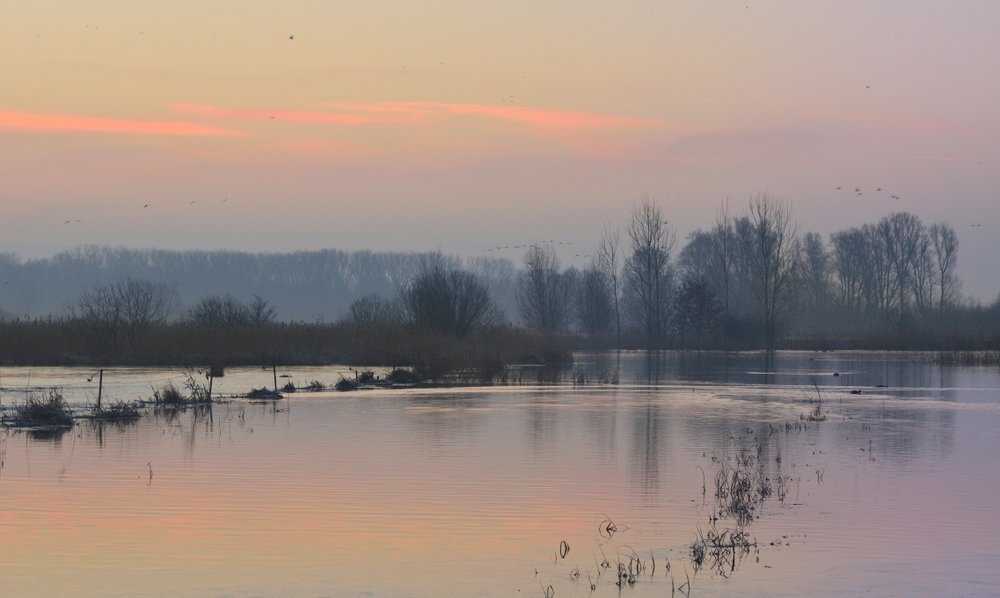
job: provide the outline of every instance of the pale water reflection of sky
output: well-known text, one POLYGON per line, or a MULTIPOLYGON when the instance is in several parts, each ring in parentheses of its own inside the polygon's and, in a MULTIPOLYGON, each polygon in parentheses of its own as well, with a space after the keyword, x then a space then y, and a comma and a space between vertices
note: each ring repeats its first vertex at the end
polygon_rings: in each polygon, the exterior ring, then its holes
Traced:
MULTIPOLYGON (((619 367, 622 385, 299 393, 277 403, 224 402, 206 410, 151 414, 135 424, 97 427, 85 421, 62 436, 37 439, 16 431, 0 434, 0 563, 0 583, 6 595, 220 595, 537 596, 551 583, 559 596, 588 595, 587 574, 595 575, 603 552, 614 561, 626 545, 659 562, 655 577, 642 577, 628 595, 640 598, 670 594, 669 560, 677 586, 692 572, 689 545, 711 527, 716 473, 745 451, 757 457, 775 492, 749 527, 761 550, 746 556, 728 580, 705 569, 694 577, 694 595, 925 595, 944 590, 957 595, 995 595, 999 591, 996 493, 999 410, 998 394, 972 390, 1000 388, 996 368, 947 368, 866 357, 871 370, 893 374, 899 382, 884 389, 834 384, 819 386, 715 379, 728 365, 701 359, 705 378, 680 380, 670 373, 651 385, 647 373, 682 370, 675 353, 654 364, 637 354, 593 358, 594 370, 619 367), (904 392, 903 387, 930 379, 957 379, 965 390, 951 391, 938 385, 904 392), (610 541, 598 532, 603 518, 612 517, 622 532, 610 541), (824 422, 803 421, 820 396, 824 422), (566 559, 557 557, 563 539, 572 547, 566 559), (573 568, 580 569, 583 581, 571 581, 573 568)), ((112 396, 178 375, 166 370, 135 369, 108 372, 112 396)), ((37 368, 30 372, 33 387, 57 382, 69 392, 79 370, 37 368)), ((218 381, 227 392, 262 384, 262 371, 234 370, 218 381)), ((26 369, 4 369, 4 404, 26 382, 26 369)), ((334 380, 338 368, 305 368, 288 371, 293 380, 334 380)), ((785 354, 775 371, 808 369, 808 354, 785 354)), ((606 573, 593 596, 619 596, 606 573)), ((757 364, 746 354, 734 370, 739 375, 757 364)), ((837 367, 859 360, 845 355, 837 367)), ((717 529, 734 525, 724 518, 717 529)))

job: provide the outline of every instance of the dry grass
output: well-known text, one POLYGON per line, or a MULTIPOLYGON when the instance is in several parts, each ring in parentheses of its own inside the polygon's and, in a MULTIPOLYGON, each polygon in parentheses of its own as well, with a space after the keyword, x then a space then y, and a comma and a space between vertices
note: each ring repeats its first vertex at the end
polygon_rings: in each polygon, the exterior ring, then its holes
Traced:
POLYGON ((8 421, 12 426, 23 427, 68 428, 73 426, 73 415, 60 392, 52 389, 44 399, 28 397, 23 404, 15 406, 13 414, 8 421))

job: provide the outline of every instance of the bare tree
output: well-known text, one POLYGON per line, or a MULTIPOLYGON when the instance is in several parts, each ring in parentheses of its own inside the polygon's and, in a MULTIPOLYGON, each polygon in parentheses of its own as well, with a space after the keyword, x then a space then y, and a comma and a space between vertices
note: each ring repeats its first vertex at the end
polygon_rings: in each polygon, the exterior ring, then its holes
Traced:
POLYGON ((606 276, 597 267, 592 266, 583 271, 577 289, 577 314, 581 330, 589 336, 606 333, 614 325, 614 309, 611 289, 606 276))
POLYGON ((621 311, 620 301, 622 292, 620 276, 622 267, 621 246, 621 231, 605 225, 597 252, 596 267, 605 277, 610 290, 613 303, 617 348, 621 348, 621 311))
POLYGON ((250 323, 249 311, 245 305, 229 293, 223 296, 217 295, 205 297, 189 308, 185 316, 186 320, 196 325, 214 327, 234 327, 245 326, 250 323))
POLYGON ((830 259, 825 247, 821 236, 817 233, 810 232, 803 235, 800 256, 799 278, 804 296, 800 298, 804 305, 813 310, 824 308, 828 303, 830 286, 830 259))
POLYGON ((934 264, 936 268, 938 295, 938 311, 943 312, 946 306, 956 300, 959 288, 959 282, 955 272, 959 242, 955 230, 949 225, 945 223, 936 223, 930 227, 929 234, 933 250, 934 264))
POLYGON ((552 248, 544 248, 538 245, 534 245, 529 248, 524 257, 524 270, 519 274, 518 283, 517 299, 520 316, 525 325, 548 334, 556 333, 564 329, 570 318, 570 286, 560 271, 558 258, 552 248))
POLYGON ((733 315, 732 295, 733 291, 733 274, 735 262, 735 236, 733 228, 733 219, 730 215, 729 203, 727 198, 720 206, 717 212, 716 223, 712 237, 713 244, 712 255, 713 266, 709 269, 711 282, 713 282, 717 290, 717 294, 721 301, 724 313, 727 318, 733 315))
POLYGON ((154 326, 165 323, 173 303, 173 291, 168 285, 129 278, 125 278, 84 293, 70 311, 72 317, 82 323, 99 349, 107 354, 118 354, 123 346, 133 350, 147 331, 154 326))
POLYGON ((795 225, 791 219, 791 212, 788 203, 763 192, 751 197, 748 217, 750 226, 748 244, 744 249, 751 268, 750 272, 761 313, 766 349, 770 351, 774 349, 781 312, 786 305, 796 262, 795 225))
POLYGON ((277 316, 276 308, 267 300, 258 295, 254 295, 251 301, 247 306, 251 323, 256 326, 262 326, 274 323, 277 316))
POLYGON ((860 228, 852 228, 847 230, 834 233, 830 236, 832 250, 831 261, 834 278, 835 300, 842 306, 847 308, 851 311, 857 311, 861 309, 865 288, 865 282, 864 269, 867 257, 866 237, 860 228))
POLYGON ((634 207, 626 231, 632 243, 632 253, 624 265, 625 278, 633 316, 646 338, 648 348, 658 348, 666 331, 671 278, 670 256, 675 240, 675 234, 667 221, 663 219, 660 208, 645 196, 640 203, 634 207))
POLYGON ((348 322, 361 329, 369 329, 394 324, 401 321, 400 308, 398 302, 390 300, 378 294, 371 294, 353 301, 349 308, 348 322))
POLYGON ((909 303, 908 299, 913 292, 913 279, 918 260, 921 238, 924 233, 924 228, 918 217, 910 213, 902 212, 892 214, 881 221, 880 226, 884 239, 888 261, 894 276, 893 287, 897 296, 896 301, 896 306, 901 316, 905 312, 909 303))
POLYGON ((430 258, 425 264, 423 271, 405 285, 400 294, 400 301, 404 316, 410 325, 425 330, 462 338, 482 327, 502 324, 503 315, 492 301, 486 286, 472 273, 448 266, 443 259, 430 258))

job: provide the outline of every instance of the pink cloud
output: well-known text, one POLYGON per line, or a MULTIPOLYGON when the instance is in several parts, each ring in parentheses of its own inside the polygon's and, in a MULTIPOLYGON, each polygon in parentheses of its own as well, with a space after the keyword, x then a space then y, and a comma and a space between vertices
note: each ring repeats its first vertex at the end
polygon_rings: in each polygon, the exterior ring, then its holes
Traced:
POLYGON ((370 104, 330 103, 324 104, 333 108, 371 113, 404 115, 417 121, 438 115, 474 116, 515 123, 538 129, 559 129, 563 130, 661 128, 673 124, 664 120, 578 111, 556 110, 524 106, 456 103, 422 101, 418 102, 385 102, 370 104))
POLYGON ((244 120, 276 120, 290 122, 324 123, 339 125, 401 124, 414 125, 440 123, 452 116, 476 117, 512 123, 539 130, 598 130, 661 128, 673 125, 665 120, 577 111, 558 110, 521 106, 455 103, 420 101, 413 102, 341 103, 323 103, 333 111, 308 111, 287 109, 231 108, 184 103, 172 105, 172 109, 201 117, 244 120))
POLYGON ((195 123, 185 122, 92 117, 64 114, 49 114, 0 112, 0 128, 11 128, 37 130, 66 130, 101 133, 210 137, 231 137, 243 135, 240 131, 195 123))
POLYGON ((212 118, 242 120, 275 120, 285 122, 321 123, 351 125, 397 123, 404 123, 410 121, 403 115, 383 115, 377 116, 331 112, 307 111, 278 108, 271 109, 253 108, 234 108, 185 103, 180 103, 169 106, 172 110, 207 118, 212 118))

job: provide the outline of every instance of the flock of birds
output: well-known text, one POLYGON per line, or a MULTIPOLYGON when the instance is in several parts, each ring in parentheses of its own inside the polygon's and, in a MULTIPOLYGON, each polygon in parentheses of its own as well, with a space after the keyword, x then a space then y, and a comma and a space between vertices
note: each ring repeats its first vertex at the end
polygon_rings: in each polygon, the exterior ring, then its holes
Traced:
MULTIPOLYGON (((64 221, 64 224, 71 224, 80 223, 85 220, 78 218, 76 219, 68 219, 64 221)), ((140 209, 144 210, 149 208, 153 205, 150 203, 144 203, 140 209)), ((193 206, 197 204, 197 200, 192 200, 188 202, 188 206, 193 206)), ((228 197, 221 200, 221 204, 222 203, 230 202, 228 197)))
MULTIPOLYGON (((859 187, 854 187, 853 192, 858 196, 864 195, 863 190, 859 187)), ((894 200, 898 200, 902 199, 901 196, 894 194, 890 194, 890 198, 894 200)), ((875 192, 881 193, 884 190, 880 187, 875 189, 875 192)), ((835 189, 839 191, 843 190, 843 187, 837 186, 835 189)))
POLYGON ((520 244, 514 245, 498 246, 482 249, 479 252, 487 253, 501 251, 505 250, 526 249, 536 245, 550 244, 553 245, 573 245, 572 241, 541 240, 531 243, 520 244))

